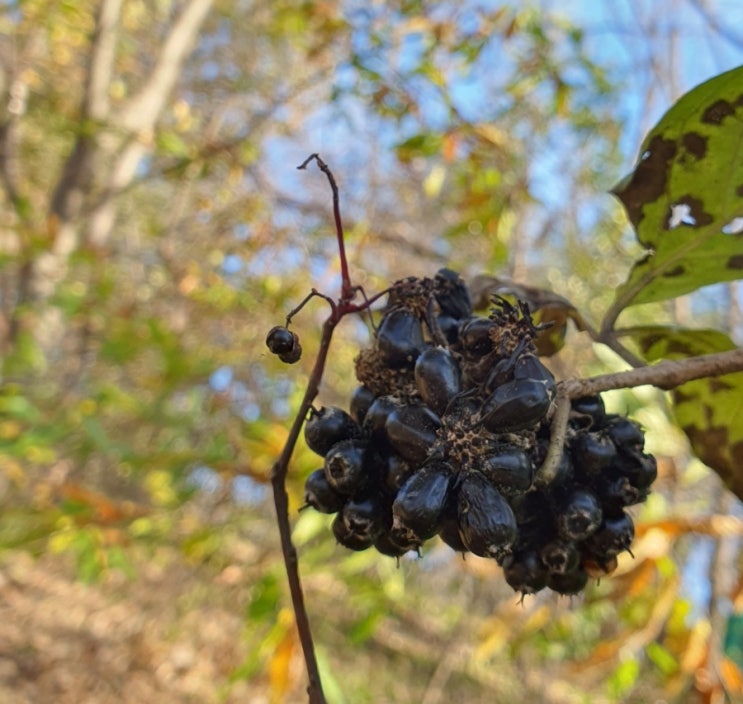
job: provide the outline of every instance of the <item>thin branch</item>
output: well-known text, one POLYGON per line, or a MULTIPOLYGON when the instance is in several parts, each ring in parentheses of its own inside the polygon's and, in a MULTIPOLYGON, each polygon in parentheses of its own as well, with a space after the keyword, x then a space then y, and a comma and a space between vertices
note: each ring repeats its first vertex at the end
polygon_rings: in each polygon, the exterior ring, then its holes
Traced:
POLYGON ((321 680, 314 650, 314 645, 299 574, 297 552, 291 540, 291 525, 289 519, 289 501, 286 489, 286 481, 289 463, 306 417, 319 391, 319 386, 324 370, 334 329, 338 322, 332 314, 323 325, 320 347, 308 385, 281 455, 273 467, 271 477, 275 508, 292 603, 309 680, 308 691, 310 704, 325 704, 321 680))
POLYGON ((564 392, 563 388, 559 388, 555 401, 555 410, 552 420, 550 441, 546 457, 536 473, 534 483, 539 488, 544 488, 550 485, 556 478, 564 447, 571 408, 570 398, 564 392))
POLYGON ((702 378, 714 377, 730 373, 743 371, 743 348, 729 351, 678 360, 666 360, 654 365, 611 374, 602 375, 586 379, 572 379, 561 382, 558 386, 566 396, 572 399, 592 395, 609 390, 649 385, 668 390, 690 381, 702 378))
POLYGON ((604 391, 650 385, 666 390, 674 388, 690 381, 743 371, 743 348, 731 351, 677 360, 666 360, 652 366, 645 366, 627 371, 603 375, 585 379, 571 379, 560 382, 557 387, 556 406, 552 419, 550 431, 551 436, 546 458, 536 472, 535 483, 542 487, 549 485, 555 477, 565 442, 571 407, 571 399, 592 396, 604 391))
POLYGON ((326 175, 330 183, 333 197, 333 210, 336 229, 337 241, 339 251, 342 285, 342 290, 341 294, 342 298, 350 300, 353 296, 353 288, 351 284, 345 250, 344 235, 340 211, 339 200, 339 193, 337 185, 333 175, 327 165, 320 157, 317 153, 311 155, 300 165, 297 168, 301 170, 305 169, 312 160, 316 161, 319 167, 326 175))

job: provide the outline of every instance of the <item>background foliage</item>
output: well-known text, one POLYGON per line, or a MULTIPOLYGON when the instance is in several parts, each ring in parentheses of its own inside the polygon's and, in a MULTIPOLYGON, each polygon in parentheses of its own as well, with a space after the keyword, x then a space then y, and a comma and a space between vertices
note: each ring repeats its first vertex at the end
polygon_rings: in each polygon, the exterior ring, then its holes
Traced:
MULTIPOLYGON (((2 549, 0 691, 18 702, 196 701, 273 702, 301 700, 304 680, 266 483, 311 364, 323 309, 305 310, 295 324, 306 350, 302 363, 288 370, 266 353, 263 337, 313 286, 332 294, 339 280, 325 179, 293 168, 318 150, 339 179, 354 280, 371 292, 404 275, 429 275, 445 264, 470 277, 498 275, 568 297, 589 323, 599 322, 641 251, 618 205, 604 195, 629 169, 644 134, 683 90, 741 61, 734 15, 720 3, 633 3, 629 15, 606 16, 548 4, 193 0, 22 1, 4 3, 0 20, 0 332, 3 338, 0 401, 0 545, 2 549), (600 48, 607 36, 620 47, 611 54, 600 48)), ((400 565, 371 554, 349 554, 332 543, 327 517, 301 512, 294 527, 328 696, 332 702, 504 701, 517 692, 543 702, 708 701, 741 693, 743 599, 740 504, 692 454, 664 393, 645 388, 606 395, 613 411, 629 412, 645 425, 661 471, 656 493, 635 513, 640 537, 616 574, 573 601, 541 595, 519 604, 493 564, 473 557, 464 562, 442 545, 400 565)), ((621 319, 648 358, 669 354, 648 326, 709 328, 678 340, 686 354, 723 349, 742 340, 739 285, 735 282, 632 308, 621 319)), ((549 361, 559 378, 622 369, 622 360, 570 324, 566 346, 549 361)), ((363 321, 344 321, 320 401, 344 406, 352 387, 351 362, 369 334, 363 321)), ((291 464, 291 499, 300 508, 303 480, 318 460, 302 447, 291 464)))

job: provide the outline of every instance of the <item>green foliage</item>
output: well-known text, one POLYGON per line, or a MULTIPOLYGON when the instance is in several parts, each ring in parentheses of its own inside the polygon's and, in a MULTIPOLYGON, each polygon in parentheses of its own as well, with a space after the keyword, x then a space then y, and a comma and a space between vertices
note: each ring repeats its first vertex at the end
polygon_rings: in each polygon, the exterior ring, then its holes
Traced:
MULTIPOLYGON (((11 105, 10 86, 28 97, 16 112, 0 111, 4 200, 0 208, 0 330, 3 334, 0 388, 0 550, 9 561, 21 550, 41 560, 60 555, 91 593, 112 586, 116 602, 129 600, 145 574, 171 574, 164 602, 183 617, 162 639, 169 651, 187 617, 209 631, 208 605, 222 601, 243 628, 232 648, 199 654, 219 661, 205 679, 226 700, 245 683, 249 699, 300 701, 305 686, 270 500, 270 474, 311 368, 325 305, 314 301, 293 323, 306 353, 290 372, 265 350, 265 335, 313 286, 331 295, 338 275, 329 197, 323 182, 293 166, 319 147, 339 180, 354 280, 370 295, 401 275, 430 274, 443 264, 496 279, 500 290, 529 301, 553 327, 539 341, 563 378, 606 369, 583 332, 621 282, 628 256, 612 213, 584 219, 583 206, 619 166, 621 87, 615 74, 589 59, 587 34, 558 15, 500 4, 468 15, 458 4, 382 3, 356 12, 337 2, 214 2, 173 85, 152 125, 130 129, 121 124, 150 78, 183 3, 123 2, 102 113, 88 116, 98 3, 31 0, 2 9, 0 27, 17 53, 3 55, 2 105, 11 105), (242 480, 253 490, 244 498, 235 488, 242 480)), ((301 444, 293 458, 288 489, 311 619, 317 630, 320 664, 329 701, 487 701, 546 696, 553 684, 570 701, 630 701, 652 672, 659 699, 688 656, 692 615, 679 607, 654 617, 657 628, 625 660, 618 645, 643 629, 664 587, 676 605, 689 603, 675 581, 687 556, 677 543, 692 530, 677 523, 665 530, 582 602, 527 600, 518 606, 492 562, 454 556, 442 545, 417 560, 382 560, 371 554, 349 555, 331 540, 328 517, 301 512, 303 478, 321 462, 301 444)), ((736 155, 740 111, 734 81, 739 71, 708 83, 698 98, 681 100, 650 135, 676 144, 675 155, 661 163, 667 188, 651 202, 642 188, 623 192, 640 201, 639 239, 656 251, 619 290, 617 306, 664 299, 727 277, 741 236, 720 230, 741 215, 739 193, 720 203, 717 196, 742 182, 736 155), (710 213, 712 222, 658 229, 688 192, 690 213, 710 213), (718 120, 703 122, 704 111, 721 99, 734 108, 718 120), (713 179, 722 161, 734 169, 713 179)), ((680 388, 676 413, 703 459, 733 482, 741 438, 735 415, 741 389, 737 377, 680 388)), ((649 360, 728 349, 732 339, 720 331, 683 331, 668 324, 631 333, 649 360)), ((342 405, 353 387, 352 358, 369 333, 366 319, 341 325, 318 403, 342 405)), ((653 518, 670 520, 678 497, 674 486, 653 507, 653 518)), ((687 466, 686 448, 678 444, 664 466, 687 466)), ((137 659, 136 677, 158 661, 156 649, 137 659)), ((647 323, 646 313, 632 309, 627 324, 647 323)), ((141 620, 153 624, 164 615, 153 607, 141 620)), ((178 689, 181 702, 198 696, 178 689)))
MULTIPOLYGON (((671 393, 674 401, 674 415, 678 424, 687 435, 697 456, 720 475, 736 495, 743 496, 743 476, 740 469, 743 458, 743 426, 740 421, 743 410, 743 372, 713 378, 699 379, 674 388, 671 393)), ((666 359, 681 359, 731 350, 736 347, 727 335, 719 331, 707 329, 692 330, 650 326, 625 331, 641 346, 644 357, 650 361, 666 359)))
POLYGON ((710 284, 743 278, 743 259, 741 244, 743 225, 743 157, 741 150, 743 131, 743 66, 715 77, 686 94, 663 117, 644 140, 636 168, 614 191, 624 206, 641 244, 651 252, 635 265, 627 282, 617 290, 615 305, 619 307, 673 298, 710 284))

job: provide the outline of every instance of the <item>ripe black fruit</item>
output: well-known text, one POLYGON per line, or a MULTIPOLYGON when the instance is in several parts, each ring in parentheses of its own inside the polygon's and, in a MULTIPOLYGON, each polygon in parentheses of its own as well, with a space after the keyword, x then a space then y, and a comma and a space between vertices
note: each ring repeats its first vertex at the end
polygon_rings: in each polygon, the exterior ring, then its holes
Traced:
POLYGON ((504 444, 495 447, 492 453, 486 454, 481 457, 478 466, 479 471, 505 496, 518 495, 528 490, 531 485, 534 471, 532 463, 527 453, 523 450, 515 446, 504 444))
POLYGON ((321 456, 325 456, 334 445, 343 440, 362 437, 362 430, 349 414, 337 407, 323 407, 319 410, 312 409, 308 420, 305 425, 304 434, 307 445, 314 452, 321 456))
POLYGON ((591 491, 579 488, 571 492, 559 502, 556 517, 558 531, 559 535, 565 539, 578 541, 583 540, 597 531, 601 524, 602 516, 602 511, 599 501, 591 491))
POLYGON ((605 417, 605 409, 603 401, 599 395, 578 398, 571 401, 571 406, 573 413, 577 417, 576 421, 581 427, 590 428, 600 426, 605 417))
POLYGON ((443 415, 450 402, 461 390, 461 377, 458 365, 450 352, 442 347, 431 347, 423 351, 418 358, 415 365, 414 372, 417 388, 424 402, 439 416, 443 415))
POLYGON ((393 528, 413 539, 419 539, 421 542, 432 537, 440 530, 444 516, 452 475, 451 467, 442 461, 428 464, 410 477, 399 491, 392 507, 393 528))
POLYGON ((383 503, 374 495, 349 501, 337 515, 333 522, 333 532, 338 542, 352 550, 365 550, 375 542, 383 532, 385 527, 385 509, 383 503))
POLYGON ((387 556, 399 558, 411 551, 417 551, 421 545, 421 541, 415 540, 409 540, 402 536, 397 535, 391 532, 385 532, 380 535, 374 543, 375 549, 382 554, 387 556))
POLYGON ((274 326, 269 332, 266 339, 266 344, 271 352, 276 355, 285 354, 291 351, 294 345, 294 333, 282 326, 274 326))
POLYGON ((630 548, 634 535, 634 523, 628 514, 621 512, 617 517, 605 517, 599 529, 585 541, 584 547, 588 554, 597 558, 607 560, 630 548))
POLYGON ((501 560, 510 553, 517 536, 517 528, 515 516, 506 500, 488 481, 480 472, 468 472, 459 484, 457 506, 458 510, 459 532, 463 542, 470 552, 483 557, 489 557, 501 560))
POLYGON ((563 595, 575 595, 584 590, 588 581, 588 574, 580 566, 573 571, 565 573, 550 573, 547 582, 547 586, 554 591, 563 595))
POLYGON ((396 495, 398 491, 413 473, 414 470, 412 466, 393 451, 389 454, 384 456, 385 466, 383 474, 384 480, 383 489, 393 495, 396 495))
POLYGON ((619 458, 614 467, 616 472, 627 478, 632 486, 642 490, 649 488, 657 477, 657 462, 654 456, 643 453, 638 450, 630 452, 626 452, 619 458))
POLYGON ((440 425, 440 419, 436 414, 424 405, 409 405, 396 408, 389 414, 385 423, 385 431, 389 441, 396 451, 406 460, 417 467, 424 462, 436 438, 436 432, 440 425))
POLYGON ((323 468, 313 471, 307 478, 305 484, 305 489, 304 498, 305 504, 312 507, 319 512, 329 514, 335 513, 342 508, 348 497, 340 494, 329 484, 323 468))
POLYGON ((424 341, 421 320, 411 311, 404 308, 398 308, 392 310, 385 315, 377 332, 377 349, 384 360, 391 368, 412 367, 424 346, 424 341))
POLYGON ((282 326, 276 326, 269 331, 266 339, 266 343, 272 353, 277 355, 281 361, 291 364, 297 362, 301 357, 302 350, 297 334, 282 326))
POLYGON ((465 359, 476 360, 489 354, 494 348, 494 343, 491 334, 494 328, 493 322, 488 319, 482 318, 472 318, 462 326, 459 337, 459 341, 464 353, 465 359))
POLYGON ((507 557, 504 561, 503 570, 506 581, 514 590, 525 594, 533 594, 539 592, 546 586, 549 572, 534 549, 528 549, 507 557))
POLYGON ((441 268, 434 277, 434 295, 442 313, 455 319, 462 320, 470 316, 472 312, 472 306, 468 290, 463 280, 459 274, 447 268, 441 268))
POLYGON ((581 476, 588 477, 598 475, 607 469, 617 456, 616 447, 610 439, 601 433, 586 432, 579 435, 571 445, 574 467, 581 476))
POLYGON ((339 493, 347 495, 352 495, 365 486, 367 478, 366 456, 367 446, 366 440, 343 440, 332 447, 325 457, 324 472, 330 486, 339 493))
POLYGON ((499 386, 485 402, 482 407, 480 413, 485 428, 494 433, 512 432, 526 429, 533 426, 545 416, 551 404, 551 397, 547 388, 542 382, 526 379, 521 379, 507 382, 499 386))
POLYGON ((367 413, 369 409, 374 402, 376 398, 373 392, 363 385, 356 388, 351 397, 350 402, 350 414, 355 421, 360 425, 364 422, 367 413))
POLYGON ((644 434, 640 426, 627 418, 612 415, 614 416, 607 417, 607 433, 620 452, 625 451, 642 451, 644 444, 644 434))
MULTIPOLYGON (((590 577, 608 575, 617 565, 616 555, 630 546, 635 527, 623 508, 645 499, 658 470, 653 456, 645 454, 642 427, 618 414, 607 414, 600 395, 573 400, 558 470, 538 473, 548 453, 552 431, 547 419, 556 391, 555 378, 534 352, 540 327, 534 324, 525 303, 514 305, 496 297, 489 318, 473 316, 467 288, 456 273, 443 268, 433 280, 410 277, 394 284, 372 346, 360 352, 355 363, 359 386, 351 397, 350 414, 336 407, 313 412, 304 429, 309 447, 325 457, 325 466, 309 475, 305 487, 305 503, 327 513, 338 511, 332 530, 339 542, 356 551, 374 546, 380 553, 398 558, 437 534, 455 550, 497 560, 503 566, 505 579, 515 590, 527 595, 548 587, 564 595, 582 591, 590 577)), ((298 340, 287 328, 277 328, 266 342, 278 354, 298 358, 298 340)))

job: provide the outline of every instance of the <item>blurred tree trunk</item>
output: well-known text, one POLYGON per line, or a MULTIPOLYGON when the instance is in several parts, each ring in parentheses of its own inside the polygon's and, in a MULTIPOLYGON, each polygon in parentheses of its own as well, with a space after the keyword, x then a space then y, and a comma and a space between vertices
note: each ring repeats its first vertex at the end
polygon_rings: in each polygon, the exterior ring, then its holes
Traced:
MULTIPOLYGON (((117 196, 130 186, 143 159, 153 148, 155 127, 181 74, 185 62, 214 0, 190 0, 171 24, 154 60, 151 71, 137 91, 123 104, 112 110, 110 98, 112 83, 116 78, 115 59, 123 0, 100 0, 95 19, 95 28, 88 48, 78 128, 72 148, 63 165, 47 209, 45 245, 41 250, 31 246, 19 271, 13 309, 9 311, 6 329, 6 349, 15 342, 27 304, 34 303, 37 332, 42 333, 45 348, 54 345, 62 332, 58 319, 58 311, 42 308, 66 275, 70 255, 83 245, 103 257, 114 226, 117 196)), ((17 122, 24 112, 22 76, 11 75, 6 104, 10 105, 0 130, 3 187, 23 226, 32 229, 40 223, 29 211, 27 198, 23 192, 23 174, 17 160, 17 122)))

